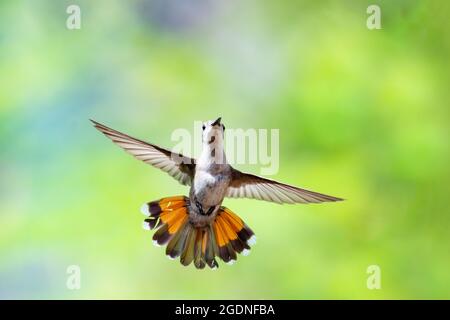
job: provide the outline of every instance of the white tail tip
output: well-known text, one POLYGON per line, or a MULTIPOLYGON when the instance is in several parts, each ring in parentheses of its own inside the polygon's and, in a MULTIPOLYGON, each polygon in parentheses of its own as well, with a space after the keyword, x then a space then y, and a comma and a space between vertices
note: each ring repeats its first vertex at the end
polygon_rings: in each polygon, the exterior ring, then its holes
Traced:
POLYGON ((151 230, 149 223, 145 221, 143 221, 142 226, 144 230, 151 230))
POLYGON ((246 249, 244 249, 241 254, 244 256, 248 256, 250 254, 250 250, 246 249))
POLYGON ((152 241, 153 245, 155 245, 157 247, 161 247, 160 243, 159 245, 158 242, 155 240, 152 241))
POLYGON ((150 215, 149 207, 147 203, 146 203, 142 205, 140 209, 141 213, 146 216, 149 217, 150 215))
POLYGON ((255 243, 256 245, 256 236, 254 235, 253 234, 251 238, 247 240, 247 244, 250 246, 254 245, 255 243))

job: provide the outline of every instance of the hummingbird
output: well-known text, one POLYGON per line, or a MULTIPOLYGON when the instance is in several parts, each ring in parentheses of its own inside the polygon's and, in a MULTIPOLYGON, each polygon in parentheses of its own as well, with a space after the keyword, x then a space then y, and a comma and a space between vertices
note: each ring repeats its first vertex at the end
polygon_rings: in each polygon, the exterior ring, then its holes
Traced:
POLYGON ((189 196, 182 195, 167 197, 146 203, 141 208, 141 212, 147 217, 143 222, 144 229, 157 231, 153 234, 153 243, 158 246, 166 246, 166 254, 171 260, 179 257, 182 265, 187 266, 193 262, 197 269, 204 269, 206 265, 212 269, 218 268, 217 257, 229 264, 233 264, 237 259, 237 254, 248 255, 252 246, 257 241, 254 233, 238 215, 222 205, 224 198, 247 198, 267 201, 282 204, 335 202, 343 199, 300 188, 234 169, 227 161, 224 149, 224 135, 225 127, 219 119, 202 123, 202 152, 196 160, 125 134, 92 120, 94 127, 128 153, 141 160, 167 173, 183 185, 190 186, 189 196))

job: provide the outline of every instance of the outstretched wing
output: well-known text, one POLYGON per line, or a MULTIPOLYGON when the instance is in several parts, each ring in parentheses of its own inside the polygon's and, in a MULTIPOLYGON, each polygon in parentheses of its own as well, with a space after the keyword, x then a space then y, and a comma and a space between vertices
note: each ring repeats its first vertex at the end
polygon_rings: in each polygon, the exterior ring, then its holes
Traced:
POLYGON ((249 198, 268 201, 278 203, 314 203, 340 201, 344 199, 339 198, 322 194, 315 192, 306 190, 254 175, 241 172, 235 169, 232 169, 232 179, 227 191, 226 197, 237 198, 249 198))
POLYGON ((180 154, 175 154, 168 150, 132 137, 108 127, 93 120, 91 120, 96 128, 115 143, 136 158, 154 166, 166 172, 174 178, 184 185, 190 185, 194 176, 195 168, 195 160, 180 154))

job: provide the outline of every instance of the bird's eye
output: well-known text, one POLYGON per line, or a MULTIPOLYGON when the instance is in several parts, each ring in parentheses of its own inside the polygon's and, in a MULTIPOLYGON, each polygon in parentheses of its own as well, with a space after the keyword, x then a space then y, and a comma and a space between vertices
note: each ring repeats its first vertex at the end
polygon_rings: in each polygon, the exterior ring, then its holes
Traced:
POLYGON ((223 127, 223 131, 225 131, 225 129, 226 129, 224 125, 222 125, 223 127))
POLYGON ((205 130, 205 125, 203 124, 202 126, 202 130, 205 130))

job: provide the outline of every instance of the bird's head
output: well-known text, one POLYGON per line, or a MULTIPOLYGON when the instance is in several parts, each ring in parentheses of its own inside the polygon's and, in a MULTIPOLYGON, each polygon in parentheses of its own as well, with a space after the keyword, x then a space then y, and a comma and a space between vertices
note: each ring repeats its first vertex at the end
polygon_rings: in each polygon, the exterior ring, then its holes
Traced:
POLYGON ((223 141, 225 127, 221 122, 221 117, 217 118, 219 119, 214 120, 210 120, 203 123, 202 126, 203 133, 202 134, 202 139, 204 144, 213 145, 224 142, 223 141))

